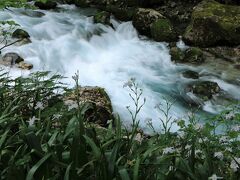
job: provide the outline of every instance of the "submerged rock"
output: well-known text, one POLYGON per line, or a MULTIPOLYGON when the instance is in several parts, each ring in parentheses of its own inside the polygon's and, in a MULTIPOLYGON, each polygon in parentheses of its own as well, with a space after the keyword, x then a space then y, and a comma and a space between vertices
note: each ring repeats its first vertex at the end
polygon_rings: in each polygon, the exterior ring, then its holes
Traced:
POLYGON ((217 83, 209 81, 203 81, 199 82, 196 82, 188 86, 187 91, 190 92, 191 92, 196 95, 201 97, 202 99, 207 100, 211 99, 213 95, 214 95, 220 92, 221 89, 220 88, 217 83))
POLYGON ((38 18, 45 16, 46 15, 42 12, 29 10, 23 10, 25 11, 21 12, 21 14, 31 17, 38 18))
POLYGON ((213 0, 203 0, 200 4, 196 6, 192 14, 191 23, 187 28, 183 37, 187 43, 192 44, 196 46, 207 47, 218 45, 236 45, 240 44, 240 7, 238 6, 224 5, 217 2, 213 0))
MULTIPOLYGON (((109 97, 103 88, 97 87, 82 87, 80 88, 79 89, 79 95, 81 103, 88 104, 89 106, 90 107, 86 110, 85 115, 86 119, 90 122, 93 122, 102 126, 105 127, 107 126, 107 121, 113 119, 111 101, 109 97)), ((66 98, 76 101, 77 96, 76 93, 73 93, 66 98)))
POLYGON ((46 10, 55 9, 57 7, 57 3, 53 1, 49 0, 45 1, 47 2, 39 1, 37 1, 33 4, 40 9, 46 10))
POLYGON ((28 32, 24 31, 26 30, 21 29, 17 29, 13 32, 12 37, 15 38, 22 39, 26 39, 30 38, 30 34, 29 36, 28 32))
POLYGON ((199 73, 194 71, 188 70, 182 73, 185 78, 198 79, 199 79, 199 73))

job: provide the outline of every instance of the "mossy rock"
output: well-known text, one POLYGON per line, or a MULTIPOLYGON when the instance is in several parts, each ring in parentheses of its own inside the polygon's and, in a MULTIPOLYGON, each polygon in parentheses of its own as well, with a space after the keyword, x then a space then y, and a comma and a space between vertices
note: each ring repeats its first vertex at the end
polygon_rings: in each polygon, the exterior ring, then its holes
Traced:
POLYGON ((184 62, 185 62, 197 64, 203 63, 205 61, 203 51, 199 48, 196 47, 192 47, 188 49, 185 52, 184 62))
POLYGON ((185 56, 184 53, 180 48, 176 47, 172 47, 170 50, 171 59, 174 61, 179 62, 183 62, 185 56))
POLYGON ((195 45, 196 46, 207 47, 219 45, 240 45, 240 6, 234 6, 221 4, 213 0, 204 0, 198 5, 194 9, 192 15, 191 24, 187 28, 183 37, 185 41, 189 44, 195 45))
POLYGON ((6 53, 2 58, 0 61, 0 63, 1 65, 10 66, 17 64, 24 61, 24 59, 16 53, 12 52, 8 52, 10 53, 6 53))
POLYGON ((137 29, 140 34, 145 35, 149 37, 151 37, 151 27, 153 23, 160 19, 165 19, 165 17, 157 11, 152 9, 150 9, 138 8, 136 12, 133 17, 133 24, 136 29, 137 29))
POLYGON ((188 91, 190 91, 202 98, 202 99, 207 100, 211 99, 213 95, 214 95, 220 92, 221 89, 220 88, 216 82, 206 81, 202 81, 200 82, 196 82, 190 85, 189 85, 188 89, 189 87, 188 91))
POLYGON ((118 19, 122 21, 128 21, 132 20, 133 17, 135 13, 136 9, 137 8, 131 7, 120 7, 117 5, 113 5, 111 4, 106 6, 106 11, 110 12, 111 13, 118 19))
POLYGON ((151 26, 151 37, 156 41, 160 41, 172 42, 177 40, 177 36, 171 23, 168 19, 157 19, 151 26))
POLYGON ((29 33, 24 30, 20 29, 17 29, 13 32, 12 37, 15 38, 21 39, 30 38, 30 35, 28 34, 29 33))
POLYGON ((108 12, 104 11, 100 12, 99 12, 95 15, 94 16, 94 23, 99 23, 107 25, 111 25, 110 19, 110 15, 112 15, 108 12))

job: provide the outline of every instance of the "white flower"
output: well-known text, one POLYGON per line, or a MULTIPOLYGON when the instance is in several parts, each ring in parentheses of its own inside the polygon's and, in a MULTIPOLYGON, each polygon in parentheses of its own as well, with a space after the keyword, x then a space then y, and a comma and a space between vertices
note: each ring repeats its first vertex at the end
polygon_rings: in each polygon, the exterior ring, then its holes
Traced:
POLYGON ((127 87, 131 88, 136 80, 135 78, 130 78, 132 79, 128 80, 128 82, 124 83, 123 88, 127 87))
POLYGON ((235 113, 231 111, 230 113, 229 111, 229 113, 225 115, 226 120, 230 120, 235 117, 235 113))
POLYGON ((225 151, 232 152, 232 148, 228 147, 225 149, 225 151))
POLYGON ((63 103, 67 106, 68 106, 68 111, 73 110, 71 109, 76 109, 78 106, 76 102, 72 100, 67 100, 63 103))
POLYGON ((168 147, 163 149, 163 154, 170 154, 175 152, 175 149, 172 147, 168 147))
POLYGON ((185 136, 185 132, 181 131, 179 133, 178 131, 178 135, 181 139, 182 138, 185 136))
POLYGON ((200 154, 202 154, 202 151, 198 149, 196 150, 195 151, 195 155, 200 154))
POLYGON ((230 167, 234 172, 237 172, 239 168, 239 165, 238 164, 240 164, 240 158, 235 158, 231 161, 230 167), (237 164, 237 163, 239 163, 237 164))
POLYGON ((204 126, 202 124, 198 123, 194 125, 194 127, 196 130, 200 130, 203 129, 204 126))
POLYGON ((44 108, 43 103, 41 102, 37 102, 35 108, 36 109, 38 109, 43 110, 44 108))
POLYGON ((212 175, 212 176, 207 179, 212 180, 224 179, 222 178, 224 177, 219 177, 215 174, 212 175))
POLYGON ((188 145, 184 148, 188 150, 191 149, 191 145, 188 145))
POLYGON ((60 114, 54 114, 53 117, 53 119, 58 119, 62 117, 62 115, 60 114))
POLYGON ((198 141, 200 144, 205 142, 209 140, 205 137, 205 138, 202 139, 201 137, 198 141))
POLYGON ((223 156, 224 157, 222 152, 215 152, 214 155, 214 157, 219 158, 217 159, 223 160, 223 156))
POLYGON ((138 133, 135 137, 134 139, 140 143, 141 144, 143 139, 142 135, 140 134, 142 133, 138 133))
POLYGON ((224 143, 228 142, 228 136, 223 136, 219 139, 220 143, 224 143))
POLYGON ((236 132, 240 131, 240 125, 234 127, 232 127, 231 130, 236 132))
POLYGON ((34 115, 32 118, 30 118, 28 122, 29 126, 33 126, 36 120, 38 120, 38 117, 37 119, 34 115))

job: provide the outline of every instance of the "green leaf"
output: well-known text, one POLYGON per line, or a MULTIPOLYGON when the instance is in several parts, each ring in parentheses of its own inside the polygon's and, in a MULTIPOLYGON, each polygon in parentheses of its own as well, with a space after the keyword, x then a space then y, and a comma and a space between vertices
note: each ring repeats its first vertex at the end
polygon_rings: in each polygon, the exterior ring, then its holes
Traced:
POLYGON ((68 166, 65 173, 64 178, 64 180, 69 180, 70 178, 70 172, 72 164, 72 163, 69 165, 68 166))
POLYGON ((100 150, 92 139, 85 135, 84 134, 85 141, 86 139, 87 144, 89 144, 93 152, 93 154, 97 160, 98 159, 101 157, 101 151, 100 150))
POLYGON ((37 162, 30 170, 27 175, 26 180, 33 180, 34 175, 39 168, 52 156, 52 153, 45 155, 42 159, 37 162))
POLYGON ((125 168, 120 170, 119 169, 119 173, 120 175, 122 180, 130 180, 129 174, 128 173, 126 169, 125 168))
POLYGON ((140 162, 140 158, 138 157, 134 166, 133 179, 134 180, 138 180, 139 170, 140 162))

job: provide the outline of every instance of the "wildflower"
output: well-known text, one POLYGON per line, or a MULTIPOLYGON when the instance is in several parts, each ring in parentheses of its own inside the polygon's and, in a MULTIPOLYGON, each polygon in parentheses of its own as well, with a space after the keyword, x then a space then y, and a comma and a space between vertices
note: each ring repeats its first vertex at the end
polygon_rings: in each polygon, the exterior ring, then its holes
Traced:
POLYGON ((228 147, 225 149, 225 151, 232 152, 232 148, 228 147))
POLYGON ((175 152, 175 149, 172 147, 166 147, 168 148, 164 148, 163 151, 163 155, 166 154, 170 154, 175 152))
POLYGON ((68 111, 73 110, 71 109, 76 109, 78 106, 76 102, 72 100, 68 100, 63 103, 67 106, 68 106, 68 111))
POLYGON ((54 114, 53 117, 53 119, 58 119, 62 117, 62 115, 60 114, 54 114))
POLYGON ((135 78, 132 78, 129 80, 125 83, 124 82, 123 88, 127 87, 131 88, 136 80, 135 78))
POLYGON ((212 175, 212 176, 207 179, 212 180, 224 179, 222 178, 224 177, 219 177, 215 174, 212 175))
POLYGON ((29 126, 33 126, 36 120, 38 120, 38 117, 37 119, 34 115, 32 118, 30 118, 28 122, 29 126))
POLYGON ((43 103, 41 102, 37 102, 35 108, 36 109, 38 109, 43 110, 44 108, 43 103))
POLYGON ((228 142, 228 137, 227 136, 223 136, 219 139, 220 143, 224 143, 228 142))
POLYGON ((219 160, 223 160, 223 156, 224 157, 222 152, 215 152, 214 155, 214 157, 218 158, 219 160))
POLYGON ((240 125, 234 127, 232 127, 231 130, 236 132, 240 131, 240 125))
POLYGON ((230 120, 234 118, 235 117, 235 113, 231 111, 230 113, 229 111, 229 113, 225 115, 226 120, 230 120))
POLYGON ((239 168, 240 160, 240 158, 235 158, 231 161, 230 168, 235 172, 237 172, 239 168))
POLYGON ((141 133, 137 133, 136 137, 135 135, 135 140, 139 142, 141 145, 143 138, 142 136, 141 133))
POLYGON ((208 140, 205 136, 205 138, 202 139, 201 137, 198 141, 200 144, 206 142, 208 140))
POLYGON ((200 130, 203 129, 204 126, 202 124, 198 123, 194 125, 194 127, 196 130, 200 130))
POLYGON ((195 155, 200 154, 202 154, 202 151, 198 149, 196 150, 195 151, 195 155))

